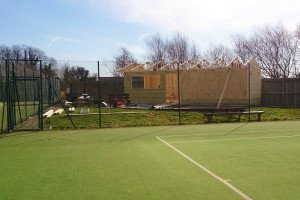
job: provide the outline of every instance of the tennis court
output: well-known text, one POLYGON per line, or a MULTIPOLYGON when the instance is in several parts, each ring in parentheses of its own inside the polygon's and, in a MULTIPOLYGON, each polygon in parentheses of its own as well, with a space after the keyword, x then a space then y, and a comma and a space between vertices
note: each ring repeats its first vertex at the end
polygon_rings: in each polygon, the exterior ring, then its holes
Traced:
POLYGON ((0 199, 206 199, 300 199, 300 171, 300 121, 295 121, 278 122, 240 123, 175 126, 143 127, 89 130, 16 133, 7 135, 0 139, 0 169, 1 173, 0 186, 0 199))

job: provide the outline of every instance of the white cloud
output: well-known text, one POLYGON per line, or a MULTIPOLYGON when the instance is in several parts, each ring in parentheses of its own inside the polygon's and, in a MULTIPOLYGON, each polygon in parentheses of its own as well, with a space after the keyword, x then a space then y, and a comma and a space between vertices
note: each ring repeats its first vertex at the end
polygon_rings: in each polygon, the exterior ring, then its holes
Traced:
POLYGON ((260 24, 268 22, 274 22, 274 20, 292 21, 298 18, 299 20, 300 13, 299 11, 300 1, 290 0, 281 1, 283 0, 232 0, 233 1, 215 0, 206 1, 200 0, 163 0, 125 0, 121 1, 113 0, 110 3, 110 7, 114 12, 113 14, 125 21, 158 27, 165 29, 186 29, 190 31, 208 31, 217 26, 225 26, 238 28, 240 27, 235 27, 234 21, 237 20, 247 22, 240 24, 244 27, 255 24, 260 24))
POLYGON ((104 7, 108 14, 122 21, 152 28, 153 32, 168 33, 175 31, 180 31, 190 36, 195 40, 222 40, 229 37, 234 33, 246 33, 250 31, 255 27, 267 24, 274 24, 280 22, 293 29, 300 20, 300 14, 299 10, 300 4, 300 0, 226 0, 183 0, 115 0, 105 1, 87 0, 89 6, 95 9, 101 7, 102 11, 104 7))
POLYGON ((129 51, 134 55, 136 55, 140 58, 141 58, 145 55, 145 51, 143 47, 140 45, 134 45, 132 46, 128 46, 129 51))

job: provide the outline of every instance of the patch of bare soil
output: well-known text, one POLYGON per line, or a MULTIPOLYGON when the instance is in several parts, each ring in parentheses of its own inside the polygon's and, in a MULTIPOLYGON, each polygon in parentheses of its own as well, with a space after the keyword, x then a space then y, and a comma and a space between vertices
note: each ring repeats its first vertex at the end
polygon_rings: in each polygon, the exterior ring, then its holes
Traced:
MULTIPOLYGON (((31 116, 26 119, 26 120, 19 124, 14 128, 17 130, 30 130, 39 129, 38 119, 38 115, 33 115, 35 116, 31 116)), ((58 104, 53 106, 52 106, 48 108, 45 111, 44 109, 44 113, 52 109, 55 111, 56 110, 62 108, 60 104, 58 104)), ((46 126, 45 128, 47 129, 46 126)))

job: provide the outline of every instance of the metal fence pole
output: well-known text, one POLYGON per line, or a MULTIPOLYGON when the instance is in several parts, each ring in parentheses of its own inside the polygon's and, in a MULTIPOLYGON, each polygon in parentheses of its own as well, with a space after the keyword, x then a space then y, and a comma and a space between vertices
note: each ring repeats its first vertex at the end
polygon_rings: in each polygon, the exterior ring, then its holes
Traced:
POLYGON ((178 61, 177 65, 177 69, 178 69, 177 73, 178 83, 178 111, 179 125, 181 125, 181 94, 180 87, 181 89, 180 84, 180 65, 178 61))
POLYGON ((98 91, 98 112, 99 128, 102 128, 102 124, 101 109, 101 105, 102 103, 100 99, 101 97, 101 92, 100 77, 100 65, 99 61, 97 61, 98 69, 98 79, 97 83, 98 91))
MULTIPOLYGON (((36 85, 34 82, 33 87, 33 104, 34 114, 36 110, 36 103, 35 105, 36 101, 35 103, 36 99, 36 89, 35 91, 36 87, 36 85)), ((33 68, 32 73, 32 79, 36 78, 35 77, 35 71, 33 68)))
POLYGON ((43 130, 43 85, 42 81, 43 83, 42 70, 42 63, 40 59, 39 64, 39 71, 40 69, 39 77, 40 75, 39 80, 39 107, 38 111, 39 121, 39 129, 42 130, 43 130))
POLYGON ((12 71, 10 79, 10 85, 11 83, 10 91, 11 89, 10 93, 11 97, 10 103, 11 103, 10 107, 11 111, 11 115, 12 129, 10 130, 13 130, 16 125, 16 107, 15 107, 17 91, 16 86, 15 70, 15 66, 13 61, 12 64, 12 68, 11 66, 12 71))
POLYGON ((250 109, 251 105, 251 99, 250 94, 251 96, 250 88, 251 90, 250 83, 251 85, 250 76, 251 78, 250 74, 251 70, 250 72, 250 63, 249 61, 248 68, 248 113, 249 111, 248 118, 249 123, 251 119, 251 107, 250 109))
MULTIPOLYGON (((27 102, 27 84, 25 80, 23 81, 24 85, 24 97, 25 111, 25 116, 27 120, 28 117, 27 102)), ((23 68, 24 72, 23 70, 24 77, 26 77, 25 65, 24 64, 23 68)))

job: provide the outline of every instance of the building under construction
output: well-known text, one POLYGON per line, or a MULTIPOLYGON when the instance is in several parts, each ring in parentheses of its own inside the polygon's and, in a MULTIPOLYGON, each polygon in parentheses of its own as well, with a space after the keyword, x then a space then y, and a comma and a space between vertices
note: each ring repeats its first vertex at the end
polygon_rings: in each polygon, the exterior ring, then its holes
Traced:
POLYGON ((205 58, 199 62, 194 64, 189 61, 179 64, 175 62, 167 63, 160 62, 153 64, 146 63, 142 64, 133 63, 123 68, 124 76, 124 91, 129 94, 129 97, 132 103, 142 103, 154 105, 161 104, 170 104, 178 102, 180 97, 180 103, 183 105, 210 106, 241 105, 259 105, 261 102, 261 71, 255 59, 252 58, 244 64, 237 58, 228 63, 224 63, 221 58, 209 63, 205 58))

